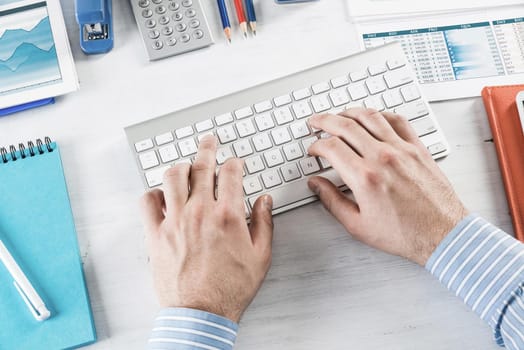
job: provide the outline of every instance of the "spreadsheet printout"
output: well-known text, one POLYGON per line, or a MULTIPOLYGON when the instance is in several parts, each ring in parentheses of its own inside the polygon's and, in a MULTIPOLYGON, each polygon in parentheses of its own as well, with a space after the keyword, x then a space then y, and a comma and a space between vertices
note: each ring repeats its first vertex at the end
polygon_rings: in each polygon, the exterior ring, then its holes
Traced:
POLYGON ((502 13, 491 16, 472 14, 464 14, 459 18, 463 21, 450 21, 452 16, 446 15, 442 18, 436 17, 425 19, 418 18, 409 22, 404 19, 392 22, 362 24, 358 26, 362 47, 366 49, 399 40, 408 59, 413 66, 428 99, 433 101, 475 96, 479 96, 482 88, 487 85, 495 85, 516 83, 524 81, 524 7, 518 7, 520 17, 515 17, 516 12, 502 13))

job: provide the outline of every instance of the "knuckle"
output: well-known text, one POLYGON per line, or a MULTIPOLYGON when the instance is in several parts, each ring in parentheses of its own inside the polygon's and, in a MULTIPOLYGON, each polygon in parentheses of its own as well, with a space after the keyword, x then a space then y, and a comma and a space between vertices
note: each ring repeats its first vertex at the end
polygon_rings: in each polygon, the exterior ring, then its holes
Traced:
POLYGON ((377 110, 373 108, 367 108, 364 110, 364 114, 367 116, 380 115, 380 112, 377 110))
POLYGON ((394 165, 398 164, 399 159, 399 155, 397 151, 390 147, 382 147, 378 152, 378 156, 379 162, 383 165, 394 165))
POLYGON ((167 179, 168 180, 182 176, 186 173, 188 165, 189 164, 178 164, 170 168, 165 171, 163 177, 165 183, 167 179))
POLYGON ((363 180, 365 184, 369 186, 374 187, 378 186, 382 181, 382 175, 377 171, 369 168, 363 171, 363 180))

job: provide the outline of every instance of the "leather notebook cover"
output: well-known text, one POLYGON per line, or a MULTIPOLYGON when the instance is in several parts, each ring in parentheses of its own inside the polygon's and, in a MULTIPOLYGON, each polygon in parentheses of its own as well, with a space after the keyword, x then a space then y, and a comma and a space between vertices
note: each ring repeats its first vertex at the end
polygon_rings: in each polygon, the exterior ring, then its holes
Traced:
POLYGON ((500 168, 504 183, 506 195, 512 219, 515 235, 517 239, 524 241, 524 137, 515 100, 517 93, 524 90, 524 85, 512 85, 508 86, 503 86, 485 87, 482 91, 482 95, 491 128, 500 168))

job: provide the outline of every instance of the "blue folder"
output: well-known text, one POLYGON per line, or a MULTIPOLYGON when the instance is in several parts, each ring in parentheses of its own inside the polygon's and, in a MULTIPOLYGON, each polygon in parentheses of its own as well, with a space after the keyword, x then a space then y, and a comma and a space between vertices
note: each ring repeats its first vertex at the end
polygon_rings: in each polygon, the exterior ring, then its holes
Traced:
POLYGON ((0 262, 0 350, 50 350, 76 348, 96 341, 96 334, 78 246, 76 233, 67 190, 58 146, 47 139, 48 143, 40 142, 17 149, 0 149, 0 238, 13 256, 51 312, 51 318, 39 323, 33 316, 13 284, 13 280, 4 265, 0 262))

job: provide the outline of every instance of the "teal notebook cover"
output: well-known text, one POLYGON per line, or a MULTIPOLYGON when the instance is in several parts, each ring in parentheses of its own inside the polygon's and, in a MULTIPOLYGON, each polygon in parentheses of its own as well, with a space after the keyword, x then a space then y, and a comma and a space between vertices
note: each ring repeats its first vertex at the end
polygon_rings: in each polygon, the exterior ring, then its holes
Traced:
POLYGON ((27 146, 23 149, 24 159, 19 150, 12 149, 16 161, 9 150, 0 152, 0 238, 32 284, 51 312, 51 318, 41 322, 35 319, 13 284, 13 279, 0 261, 0 350, 50 350, 75 348, 92 343, 96 340, 96 336, 88 294, 85 283, 75 228, 58 146, 46 138, 47 143, 38 142, 38 146, 27 146))

